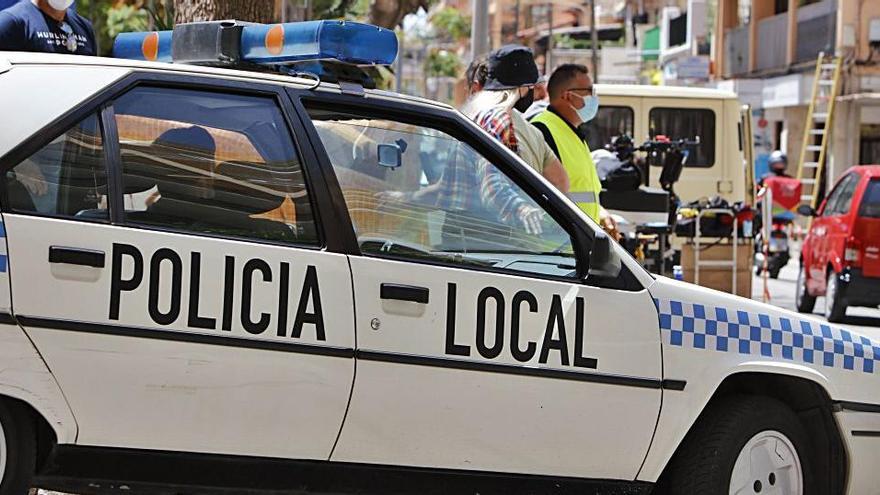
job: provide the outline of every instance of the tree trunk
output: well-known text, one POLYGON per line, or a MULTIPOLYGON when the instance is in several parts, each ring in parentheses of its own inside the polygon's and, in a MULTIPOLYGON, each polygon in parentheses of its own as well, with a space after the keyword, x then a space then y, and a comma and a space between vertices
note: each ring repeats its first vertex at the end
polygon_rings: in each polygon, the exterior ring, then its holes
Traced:
POLYGON ((240 21, 264 23, 277 22, 280 5, 280 0, 174 0, 175 23, 234 19, 240 21))

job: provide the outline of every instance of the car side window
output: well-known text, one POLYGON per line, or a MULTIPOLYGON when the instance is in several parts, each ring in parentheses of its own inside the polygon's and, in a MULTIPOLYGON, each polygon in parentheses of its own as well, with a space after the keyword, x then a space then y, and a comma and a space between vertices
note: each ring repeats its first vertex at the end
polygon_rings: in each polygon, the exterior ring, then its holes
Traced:
POLYGON ((715 147, 716 119, 714 111, 706 109, 663 108, 656 107, 649 111, 649 128, 650 136, 664 135, 673 140, 683 139, 692 140, 699 137, 699 144, 687 146, 686 150, 688 154, 684 166, 688 167, 709 168, 715 164, 715 147))
POLYGON ((309 109, 312 119, 339 181, 363 253, 368 255, 557 276, 575 276, 575 261, 571 238, 564 228, 493 164, 467 144, 440 130, 414 123, 344 114, 333 110, 309 109))
POLYGON ((6 212, 26 213, 88 221, 109 221, 107 194, 106 163, 98 115, 91 114, 5 173, 6 212))
POLYGON ((138 87, 115 100, 114 109, 122 161, 125 219, 126 223, 192 232, 278 242, 313 245, 318 244, 316 227, 300 162, 286 123, 275 98, 183 89, 138 87))
POLYGON ((838 184, 832 191, 826 200, 824 209, 821 215, 824 217, 841 214, 839 209, 841 204, 840 201, 849 183, 852 182, 852 175, 850 174, 841 180, 838 184))
POLYGON ((880 179, 875 178, 869 181, 865 190, 860 207, 859 216, 863 217, 880 218, 880 179))
POLYGON ((851 174, 847 182, 842 189, 841 193, 835 206, 836 214, 841 215, 848 214, 851 208, 854 194, 859 182, 859 176, 851 174))

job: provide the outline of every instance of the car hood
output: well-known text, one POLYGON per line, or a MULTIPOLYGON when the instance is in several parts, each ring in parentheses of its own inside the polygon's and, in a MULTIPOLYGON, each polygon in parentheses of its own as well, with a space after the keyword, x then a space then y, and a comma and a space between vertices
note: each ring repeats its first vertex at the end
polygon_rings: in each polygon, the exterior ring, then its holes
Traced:
POLYGON ((658 277, 649 289, 657 308, 663 348, 665 376, 692 375, 696 373, 720 373, 720 378, 741 371, 769 371, 798 375, 821 383, 835 400, 848 400, 880 403, 880 341, 867 335, 805 315, 760 302, 664 277, 658 277))

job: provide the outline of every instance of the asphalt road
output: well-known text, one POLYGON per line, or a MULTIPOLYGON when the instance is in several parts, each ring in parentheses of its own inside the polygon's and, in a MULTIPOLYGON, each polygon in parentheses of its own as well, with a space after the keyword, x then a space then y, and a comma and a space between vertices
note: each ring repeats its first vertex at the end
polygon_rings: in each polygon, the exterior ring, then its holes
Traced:
MULTIPOLYGON (((793 255, 788 265, 782 269, 778 279, 768 279, 768 285, 771 298, 770 303, 776 306, 795 311, 795 288, 798 271, 797 257, 793 255)), ((863 332, 869 337, 880 339, 880 309, 874 308, 853 307, 847 309, 847 320, 839 326, 863 332)), ((762 301, 763 277, 754 277, 752 286, 753 300, 762 301)), ((814 310, 814 317, 824 320, 822 313, 824 306, 824 298, 820 296, 817 300, 814 310)))

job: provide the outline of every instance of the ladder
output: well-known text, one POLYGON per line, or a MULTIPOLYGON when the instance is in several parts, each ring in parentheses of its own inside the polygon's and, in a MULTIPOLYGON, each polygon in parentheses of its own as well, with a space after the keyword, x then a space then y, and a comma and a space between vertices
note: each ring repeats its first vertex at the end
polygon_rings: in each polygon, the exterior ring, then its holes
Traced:
POLYGON ((818 56, 812 91, 812 96, 809 106, 798 166, 797 178, 801 181, 802 187, 801 202, 817 209, 820 196, 821 179, 823 176, 829 139, 829 135, 832 131, 832 119, 836 96, 839 89, 840 76, 842 61, 842 57, 827 56, 822 51, 818 56))

